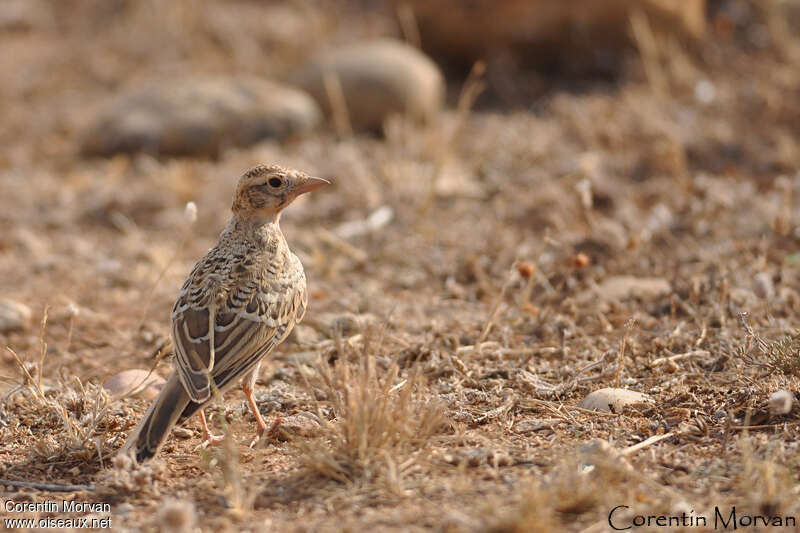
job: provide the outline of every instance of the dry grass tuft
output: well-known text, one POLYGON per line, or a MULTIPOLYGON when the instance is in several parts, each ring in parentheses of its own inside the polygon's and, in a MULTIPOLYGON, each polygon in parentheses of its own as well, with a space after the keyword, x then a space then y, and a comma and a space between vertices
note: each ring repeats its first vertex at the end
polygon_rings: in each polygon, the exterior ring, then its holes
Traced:
POLYGON ((509 514, 498 519, 494 525, 489 528, 490 533, 525 533, 534 531, 543 533, 562 530, 562 525, 554 509, 551 493, 544 489, 539 482, 533 484, 523 492, 522 500, 516 509, 511 510, 509 514))
POLYGON ((597 516, 621 503, 639 503, 649 510, 659 509, 669 500, 668 495, 635 469, 622 454, 606 441, 598 439, 587 444, 561 461, 545 479, 532 481, 525 491, 516 509, 500 511, 490 530, 496 533, 518 533, 530 531, 561 531, 590 517, 597 516))
POLYGON ((736 444, 741 456, 741 467, 736 469, 732 478, 734 498, 746 508, 755 510, 765 515, 788 514, 796 501, 798 492, 793 479, 794 475, 791 470, 784 465, 792 460, 793 452, 787 450, 786 446, 780 441, 771 443, 760 458, 757 445, 759 438, 745 432, 738 440, 736 444))
POLYGON ((310 441, 296 440, 301 452, 301 464, 308 472, 344 483, 384 481, 396 486, 407 471, 415 464, 415 451, 429 445, 431 437, 443 429, 445 420, 440 405, 429 398, 420 374, 414 374, 400 380, 398 365, 394 361, 384 373, 378 373, 373 355, 364 354, 356 364, 340 361, 331 367, 322 363, 318 369, 316 389, 328 399, 318 404, 322 426, 321 438, 310 441), (328 408, 335 418, 329 421, 322 413, 323 408, 328 408))
POLYGON ((764 368, 770 373, 775 373, 787 376, 800 377, 800 333, 786 335, 781 339, 774 341, 767 341, 756 332, 748 322, 746 314, 740 315, 740 321, 746 333, 746 345, 739 348, 738 355, 748 365, 764 368))
POLYGON ((142 498, 156 498, 161 495, 157 481, 165 482, 167 471, 165 463, 158 459, 141 464, 137 464, 133 459, 125 455, 118 454, 111 459, 111 467, 103 471, 98 477, 96 485, 97 495, 107 501, 118 501, 127 500, 132 495, 137 495, 142 498))
POLYGON ((239 516, 246 511, 251 508, 255 493, 249 491, 243 480, 243 476, 237 444, 231 435, 231 431, 223 416, 224 439, 219 446, 213 446, 200 452, 203 464, 206 470, 214 476, 217 486, 222 489, 220 496, 225 503, 225 508, 234 516, 239 516))
POLYGON ((76 454, 85 460, 93 457, 102 464, 103 458, 101 438, 108 426, 105 419, 108 412, 109 400, 108 393, 95 383, 84 383, 74 375, 71 379, 63 379, 53 384, 42 384, 40 380, 34 381, 27 369, 27 365, 14 354, 23 372, 23 382, 0 399, 0 406, 10 428, 20 424, 32 429, 37 437, 34 441, 28 440, 33 454, 41 460, 69 457, 76 454))

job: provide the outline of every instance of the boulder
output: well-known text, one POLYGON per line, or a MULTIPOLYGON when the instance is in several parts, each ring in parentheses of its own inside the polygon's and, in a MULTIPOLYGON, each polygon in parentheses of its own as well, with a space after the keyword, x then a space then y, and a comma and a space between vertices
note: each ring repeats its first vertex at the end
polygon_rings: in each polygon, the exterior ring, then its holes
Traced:
POLYGON ((306 132, 316 126, 322 115, 312 98, 300 90, 256 78, 220 78, 197 78, 158 81, 126 90, 104 105, 83 136, 82 151, 88 155, 109 156, 118 153, 148 152, 154 155, 205 156, 215 157, 227 146, 246 146, 265 138, 281 139, 306 132))
POLYGON ((314 59, 299 77, 299 84, 308 91, 327 112, 331 113, 331 100, 335 101, 336 82, 340 87, 350 124, 355 130, 379 130, 388 117, 395 114, 406 114, 412 118, 423 122, 432 119, 440 110, 444 102, 445 86, 444 78, 436 64, 418 49, 396 40, 383 39, 354 44, 324 52, 314 59))
POLYGON ((630 16, 637 9, 646 15, 654 32, 674 34, 696 38, 704 33, 706 23, 705 0, 554 0, 443 0, 432 2, 425 0, 393 0, 397 7, 404 5, 410 6, 418 23, 423 47, 435 55, 470 62, 501 52, 515 51, 522 60, 536 62, 551 62, 555 51, 556 55, 592 52, 597 49, 617 48, 631 43, 630 16))

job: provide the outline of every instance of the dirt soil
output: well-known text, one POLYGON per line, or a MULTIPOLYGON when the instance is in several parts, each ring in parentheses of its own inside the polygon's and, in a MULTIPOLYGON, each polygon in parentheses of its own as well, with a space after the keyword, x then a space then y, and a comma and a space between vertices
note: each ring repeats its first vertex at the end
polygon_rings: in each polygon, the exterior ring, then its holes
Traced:
POLYGON ((293 531, 608 531, 608 514, 622 528, 650 515, 698 520, 668 526, 653 520, 642 531, 713 530, 717 510, 728 521, 733 505, 741 528, 756 514, 774 520, 800 519, 800 407, 781 408, 800 391, 800 277, 800 173, 800 43, 773 3, 713 1, 708 39, 699 45, 660 41, 633 49, 614 80, 556 79, 533 101, 508 102, 487 91, 470 110, 455 111, 463 79, 449 78, 449 109, 431 126, 392 122, 384 135, 337 136, 330 126, 298 139, 227 150, 216 159, 160 159, 145 155, 85 158, 78 151, 81 133, 100 103, 125 85, 166 73, 278 76, 325 44, 400 32, 393 11, 360 11, 352 3, 292 2, 264 26, 253 23, 256 3, 142 2, 71 1, 44 3, 0 32, 0 296, 27 305, 34 313, 20 328, 0 334, 0 491, 4 517, 110 517, 114 530, 293 531), (283 232, 305 266, 311 296, 304 325, 263 365, 256 395, 262 414, 285 420, 283 436, 249 447, 255 425, 240 391, 233 390, 209 409, 213 426, 230 437, 222 447, 204 448, 197 419, 172 435, 158 459, 138 468, 114 455, 147 407, 147 400, 110 396, 100 385, 123 369, 142 368, 169 375, 169 358, 156 359, 168 339, 170 306, 194 262, 211 246, 227 220, 235 180, 244 169, 261 162, 277 162, 336 180, 336 184, 298 201, 282 217, 283 232), (589 392, 610 386, 631 389, 653 398, 610 413, 580 408, 589 392), (9 512, 6 503, 63 501, 109 503, 109 512, 9 512), (352 236, 343 224, 367 220, 377 210, 391 219, 352 236), (82 485, 55 491, 6 483, 82 485), (297 9, 314 21, 308 36, 297 24, 297 9), (196 223, 184 214, 190 200, 198 206, 196 223))

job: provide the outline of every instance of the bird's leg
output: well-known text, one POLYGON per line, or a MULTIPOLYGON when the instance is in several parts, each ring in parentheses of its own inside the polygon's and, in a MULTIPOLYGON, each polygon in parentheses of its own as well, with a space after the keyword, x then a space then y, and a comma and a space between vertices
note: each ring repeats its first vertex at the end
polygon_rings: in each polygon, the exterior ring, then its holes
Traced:
POLYGON ((199 413, 204 439, 202 446, 215 445, 221 443, 224 439, 224 435, 216 435, 212 434, 208 426, 206 417, 203 408, 199 412, 199 413))
MULTIPOLYGON (((250 445, 252 447, 261 439, 267 429, 267 424, 261 415, 253 395, 253 391, 260 367, 260 361, 255 368, 243 380, 242 385, 242 389, 247 399, 250 408, 256 420, 257 426, 257 434, 250 445)), ((277 429, 282 420, 280 416, 276 418, 271 427, 267 433, 268 436, 273 437, 277 436, 277 429)))

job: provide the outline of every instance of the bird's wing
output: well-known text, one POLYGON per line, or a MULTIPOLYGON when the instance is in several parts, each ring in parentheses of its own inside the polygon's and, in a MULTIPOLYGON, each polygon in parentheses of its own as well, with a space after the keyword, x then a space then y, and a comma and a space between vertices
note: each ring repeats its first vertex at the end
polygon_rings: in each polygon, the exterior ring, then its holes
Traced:
POLYGON ((215 387, 223 392, 227 385, 250 370, 277 345, 285 339, 304 313, 307 301, 305 278, 302 267, 277 269, 255 277, 243 275, 222 292, 209 285, 193 290, 189 281, 181 292, 172 314, 172 333, 175 346, 177 371, 192 401, 203 402, 209 399, 212 393, 209 378, 213 378, 215 387))

